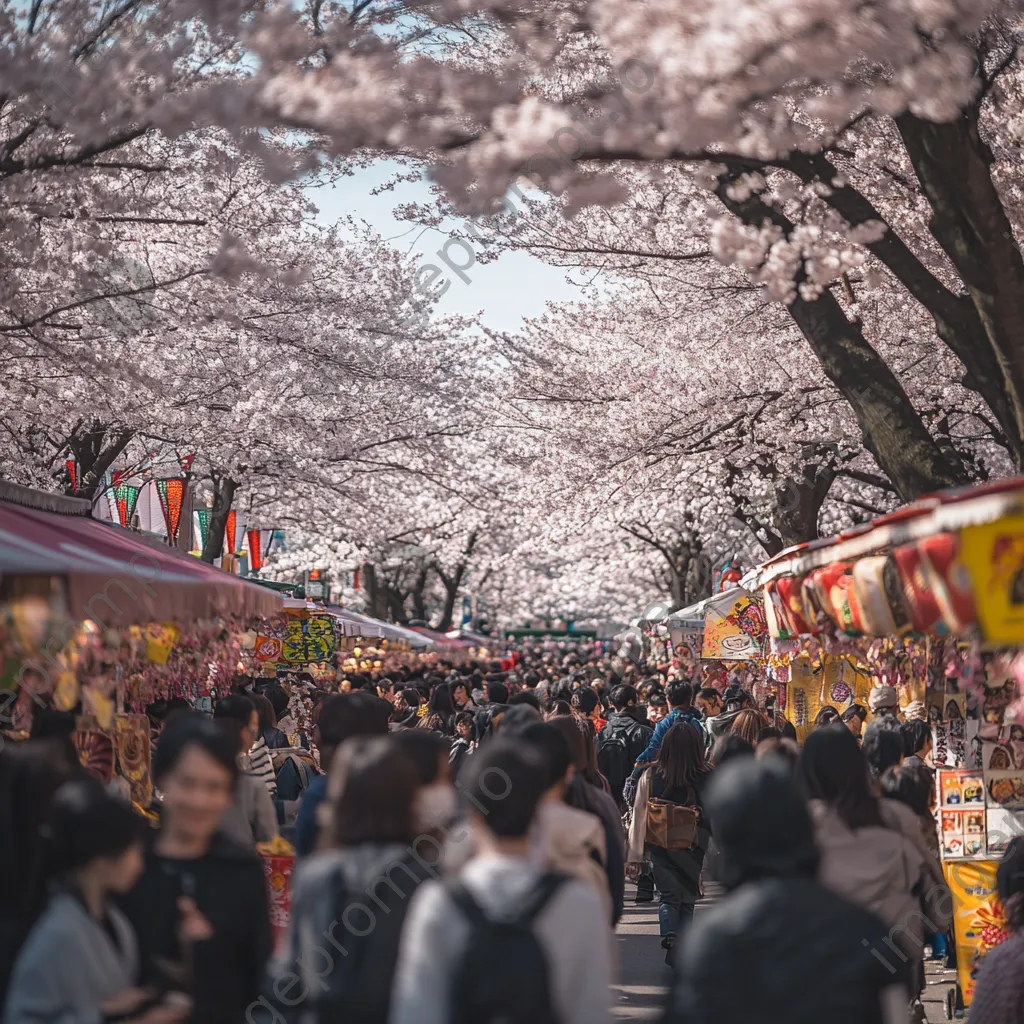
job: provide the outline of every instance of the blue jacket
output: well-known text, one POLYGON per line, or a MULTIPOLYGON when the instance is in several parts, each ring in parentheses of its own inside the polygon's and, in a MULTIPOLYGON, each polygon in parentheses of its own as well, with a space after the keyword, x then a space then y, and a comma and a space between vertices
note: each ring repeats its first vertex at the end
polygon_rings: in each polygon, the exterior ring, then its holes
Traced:
POLYGON ((637 763, 653 762, 657 757, 665 735, 672 726, 679 720, 688 722, 697 728, 703 740, 705 733, 703 723, 698 712, 692 708, 671 710, 667 716, 655 726, 654 732, 647 747, 638 757, 637 763))
POLYGON ((302 793, 300 806, 295 826, 295 845, 297 857, 304 857, 315 851, 319 830, 317 815, 318 807, 327 795, 327 775, 321 775, 313 779, 302 793))

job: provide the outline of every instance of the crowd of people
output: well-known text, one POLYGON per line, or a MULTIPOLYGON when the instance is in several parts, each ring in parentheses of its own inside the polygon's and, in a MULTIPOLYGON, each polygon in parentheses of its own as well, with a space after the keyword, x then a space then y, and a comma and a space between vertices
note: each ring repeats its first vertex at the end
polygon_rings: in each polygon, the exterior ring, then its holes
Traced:
MULTIPOLYGON (((618 966, 614 932, 627 900, 656 902, 667 981, 666 1022, 891 1022, 923 1019, 924 958, 943 951, 954 907, 939 864, 929 726, 899 713, 895 690, 878 685, 866 707, 824 708, 801 748, 793 725, 773 706, 759 707, 738 679, 721 689, 692 683, 673 670, 631 665, 619 672, 598 654, 525 649, 501 662, 402 668, 386 676, 346 675, 316 695, 312 733, 304 737, 289 713, 289 693, 278 680, 244 679, 206 715, 179 700, 152 706, 154 823, 140 817, 116 791, 84 773, 68 740, 67 716, 39 714, 32 740, 7 744, 0 755, 0 859, 7 882, 0 896, 0 991, 4 1024, 175 1024, 299 1024, 596 1024, 611 1020, 618 966), (255 848, 279 835, 291 840, 297 855, 288 932, 273 950, 262 865, 255 848), (694 916, 701 893, 714 882, 725 892, 694 916)), ((999 871, 1000 894, 1016 934, 985 961, 971 1024, 1024 1023, 1019 962, 1024 947, 1024 845, 1013 842, 999 871)))

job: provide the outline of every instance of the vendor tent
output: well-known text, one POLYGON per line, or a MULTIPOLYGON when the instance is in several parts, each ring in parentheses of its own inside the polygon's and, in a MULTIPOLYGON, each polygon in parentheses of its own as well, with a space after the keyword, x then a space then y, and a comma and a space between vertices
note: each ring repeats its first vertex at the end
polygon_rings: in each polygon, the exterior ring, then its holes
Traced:
POLYGON ((377 637, 408 642, 412 648, 424 649, 430 646, 429 640, 413 630, 334 606, 328 608, 329 613, 346 624, 345 634, 369 637, 377 637))
POLYGON ((438 648, 450 648, 465 649, 475 645, 470 642, 450 637, 443 633, 423 627, 412 627, 413 631, 427 638, 432 644, 438 648))
POLYGON ((281 598, 273 592, 248 583, 178 551, 111 524, 92 519, 90 503, 0 482, 0 574, 7 589, 13 585, 12 577, 56 578, 62 582, 69 617, 82 620, 89 619, 106 628, 153 622, 205 620, 230 615, 271 615, 281 607, 281 598))

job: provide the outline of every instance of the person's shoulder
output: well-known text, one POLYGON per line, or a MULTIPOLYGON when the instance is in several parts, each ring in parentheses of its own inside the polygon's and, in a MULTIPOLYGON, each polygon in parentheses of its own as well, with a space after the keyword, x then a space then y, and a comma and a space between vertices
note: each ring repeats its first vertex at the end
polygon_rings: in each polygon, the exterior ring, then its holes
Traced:
POLYGON ((254 868, 262 869, 261 857, 252 849, 226 833, 219 831, 215 835, 209 849, 206 860, 217 862, 227 862, 233 866, 244 870, 254 868))
POLYGON ((991 971, 1004 968, 1008 971, 1012 968, 1015 974, 1021 977, 1021 984, 1024 985, 1024 933, 1016 933, 1004 942, 992 948, 985 956, 982 966, 982 978, 986 970, 991 971))

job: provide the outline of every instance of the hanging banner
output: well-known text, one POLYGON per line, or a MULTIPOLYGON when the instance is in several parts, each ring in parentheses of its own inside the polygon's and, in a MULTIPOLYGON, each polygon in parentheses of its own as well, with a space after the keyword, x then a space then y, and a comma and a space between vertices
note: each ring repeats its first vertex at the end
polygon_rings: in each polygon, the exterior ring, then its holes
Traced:
POLYGON ((247 531, 247 540, 249 555, 249 567, 251 571, 257 571, 263 566, 263 554, 261 544, 261 530, 254 528, 247 531))
POLYGON ((945 876, 952 892, 954 907, 953 923, 958 967, 958 978, 965 1005, 969 1006, 972 1000, 974 988, 984 957, 991 949, 1010 938, 996 890, 997 861, 955 861, 943 864, 945 876))
POLYGON ((205 549, 206 540, 208 532, 211 513, 210 509, 199 509, 196 513, 198 524, 198 528, 200 543, 200 549, 205 549))
POLYGON ((185 480, 181 478, 162 478, 155 481, 169 541, 172 546, 176 544, 180 527, 184 496, 185 480))
POLYGON ((114 496, 119 521, 121 526, 125 528, 130 528, 133 519, 141 488, 138 486, 120 483, 115 487, 114 496))
POLYGON ((763 608, 759 600, 748 592, 741 590, 734 590, 710 601, 706 607, 702 651, 702 658, 706 660, 750 660, 762 655, 768 634, 763 608))
POLYGON ((223 553, 229 555, 235 554, 236 550, 236 533, 237 519, 236 510, 230 509, 226 517, 223 553))

